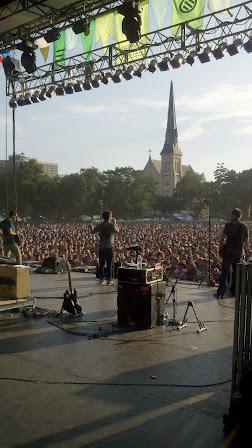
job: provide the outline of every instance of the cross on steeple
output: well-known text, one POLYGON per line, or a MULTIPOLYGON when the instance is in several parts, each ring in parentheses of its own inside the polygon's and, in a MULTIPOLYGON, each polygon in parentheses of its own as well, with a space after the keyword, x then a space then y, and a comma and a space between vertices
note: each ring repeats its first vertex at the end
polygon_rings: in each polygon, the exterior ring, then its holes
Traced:
POLYGON ((152 150, 147 151, 149 152, 149 160, 151 160, 151 156, 152 150))

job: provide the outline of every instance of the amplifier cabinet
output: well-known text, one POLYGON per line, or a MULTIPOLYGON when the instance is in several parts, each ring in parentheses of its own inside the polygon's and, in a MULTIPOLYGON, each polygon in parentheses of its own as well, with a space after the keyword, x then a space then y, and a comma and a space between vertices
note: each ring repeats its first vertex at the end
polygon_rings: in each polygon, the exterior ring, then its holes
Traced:
POLYGON ((161 281, 157 281, 150 284, 136 284, 128 282, 118 283, 118 296, 117 300, 118 316, 118 326, 134 326, 142 328, 152 328, 158 326, 163 325, 165 309, 165 282, 161 281))
POLYGON ((119 267, 118 270, 118 281, 123 282, 128 282, 144 284, 149 284, 149 283, 157 281, 157 280, 162 281, 163 279, 163 268, 161 267, 157 269, 151 268, 139 269, 135 268, 123 267, 119 267))
POLYGON ((29 267, 21 265, 10 265, 6 264, 4 265, 0 265, 0 297, 2 298, 19 300, 17 299, 24 299, 30 297, 30 282, 29 271, 30 271, 29 267))

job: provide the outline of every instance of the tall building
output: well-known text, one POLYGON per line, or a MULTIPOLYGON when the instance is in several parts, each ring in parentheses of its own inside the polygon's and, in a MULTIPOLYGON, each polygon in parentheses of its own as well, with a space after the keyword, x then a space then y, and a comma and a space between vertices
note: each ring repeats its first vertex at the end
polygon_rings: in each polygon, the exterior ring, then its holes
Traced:
MULTIPOLYGON (((45 162, 37 161, 41 166, 44 174, 48 175, 50 177, 54 177, 58 176, 58 164, 49 162, 45 162)), ((15 158, 16 170, 18 171, 20 167, 23 163, 25 163, 31 159, 23 154, 25 153, 15 154, 15 158)), ((11 170, 13 166, 13 155, 10 155, 8 160, 7 163, 8 170, 11 170)), ((2 171, 6 169, 6 161, 0 160, 0 170, 2 171)))
POLYGON ((149 159, 144 169, 144 171, 153 177, 158 181, 158 193, 162 196, 172 196, 177 184, 188 171, 193 171, 190 165, 182 165, 182 153, 178 143, 178 133, 176 121, 176 116, 173 84, 171 80, 170 90, 167 126, 164 145, 161 154, 161 160, 153 160, 150 153, 149 159))

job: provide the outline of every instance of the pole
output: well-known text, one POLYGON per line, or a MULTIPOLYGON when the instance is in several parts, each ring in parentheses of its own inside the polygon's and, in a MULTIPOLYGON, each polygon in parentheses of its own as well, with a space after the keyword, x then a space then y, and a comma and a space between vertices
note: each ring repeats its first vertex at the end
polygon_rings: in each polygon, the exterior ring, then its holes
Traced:
POLYGON ((16 145, 15 138, 16 134, 15 119, 15 108, 12 108, 12 118, 13 130, 12 134, 13 140, 13 182, 14 200, 15 210, 17 213, 17 188, 16 169, 16 145))
POLYGON ((208 207, 208 283, 210 287, 211 279, 211 211, 210 207, 211 207, 210 201, 209 200, 208 207))

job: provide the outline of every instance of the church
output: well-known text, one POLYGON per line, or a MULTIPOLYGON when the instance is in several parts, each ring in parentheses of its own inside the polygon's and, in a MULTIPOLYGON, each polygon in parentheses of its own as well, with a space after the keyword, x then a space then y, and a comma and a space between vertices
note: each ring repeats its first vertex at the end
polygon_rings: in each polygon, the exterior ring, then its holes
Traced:
POLYGON ((172 195, 178 183, 186 173, 193 171, 190 165, 182 165, 182 153, 178 143, 178 134, 176 121, 176 117, 174 95, 173 84, 171 80, 170 90, 167 127, 164 146, 161 152, 161 160, 155 160, 151 158, 151 150, 150 152, 149 159, 143 171, 155 178, 158 181, 157 190, 160 195, 166 197, 172 195))

